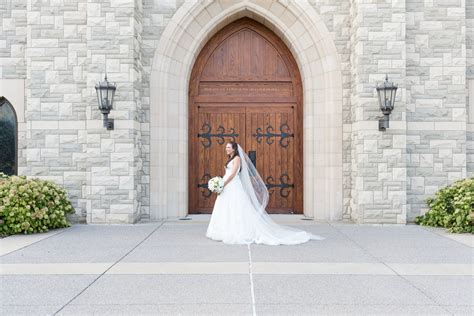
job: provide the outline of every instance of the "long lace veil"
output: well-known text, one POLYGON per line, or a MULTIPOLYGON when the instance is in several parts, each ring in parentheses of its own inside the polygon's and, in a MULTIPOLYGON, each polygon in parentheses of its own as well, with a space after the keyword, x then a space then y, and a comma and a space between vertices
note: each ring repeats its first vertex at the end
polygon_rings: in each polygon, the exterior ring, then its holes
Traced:
POLYGON ((240 177, 245 191, 249 197, 255 209, 259 212, 265 212, 269 199, 269 193, 265 184, 252 162, 239 144, 238 147, 238 151, 241 158, 241 170, 240 177))
POLYGON ((257 219, 260 224, 259 227, 261 233, 274 240, 291 242, 292 239, 296 237, 295 233, 300 234, 309 234, 311 239, 323 239, 325 238, 293 228, 275 223, 266 211, 266 209, 269 199, 269 192, 264 182, 250 159, 239 144, 238 147, 238 151, 241 158, 241 165, 240 178, 245 192, 248 196, 258 215, 257 219))

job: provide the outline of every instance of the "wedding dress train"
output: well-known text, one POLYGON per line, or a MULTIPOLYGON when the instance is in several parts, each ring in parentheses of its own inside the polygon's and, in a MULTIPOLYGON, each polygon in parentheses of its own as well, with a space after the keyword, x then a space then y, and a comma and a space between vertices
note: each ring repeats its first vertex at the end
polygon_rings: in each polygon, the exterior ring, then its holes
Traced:
MULTIPOLYGON (((310 240, 322 240, 323 238, 308 232, 277 224, 270 217, 265 210, 266 205, 268 201, 268 192, 266 187, 262 187, 263 183, 259 183, 260 187, 257 187, 258 193, 252 190, 249 178, 242 180, 241 178, 248 175, 252 176, 252 170, 247 170, 255 167, 248 165, 248 158, 239 145, 239 151, 241 158, 241 171, 237 173, 233 179, 226 185, 222 193, 217 197, 206 235, 210 239, 221 241, 227 244, 249 244, 251 243, 273 245, 292 245, 304 243, 310 240), (261 193, 264 198, 259 198, 261 193)), ((234 160, 227 165, 224 179, 230 176, 234 160)), ((252 178, 257 177, 262 181, 255 170, 252 178)))

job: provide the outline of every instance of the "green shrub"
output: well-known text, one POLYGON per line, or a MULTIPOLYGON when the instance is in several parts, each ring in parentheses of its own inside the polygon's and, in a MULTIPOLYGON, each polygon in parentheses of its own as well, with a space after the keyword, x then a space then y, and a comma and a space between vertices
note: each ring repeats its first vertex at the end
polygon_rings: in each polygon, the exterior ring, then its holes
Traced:
POLYGON ((28 179, 16 176, 6 177, 0 174, 0 234, 7 235, 21 233, 30 233, 45 232, 53 228, 70 227, 65 215, 74 211, 67 197, 66 191, 52 182, 38 179, 28 179))
POLYGON ((461 233, 466 232, 473 233, 474 215, 474 177, 457 181, 450 185, 439 190, 436 194, 434 198, 428 198, 426 202, 430 210, 425 214, 416 218, 416 223, 429 226, 438 226, 448 228, 450 232, 461 233))

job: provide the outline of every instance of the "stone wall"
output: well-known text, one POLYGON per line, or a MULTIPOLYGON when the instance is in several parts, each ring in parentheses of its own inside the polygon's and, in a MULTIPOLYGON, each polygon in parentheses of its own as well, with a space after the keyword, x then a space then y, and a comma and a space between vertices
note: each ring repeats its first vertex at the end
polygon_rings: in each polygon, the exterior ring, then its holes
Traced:
POLYGON ((64 186, 68 191, 79 219, 87 218, 88 222, 133 222, 138 219, 143 189, 140 183, 146 179, 142 163, 146 150, 140 140, 145 115, 141 109, 141 33, 142 13, 141 2, 114 0, 107 3, 81 0, 55 0, 36 2, 14 0, 5 2, 2 13, 2 36, 0 40, 1 56, 0 72, 2 80, 15 79, 25 79, 25 97, 26 101, 25 118, 27 123, 19 125, 19 173, 52 180, 64 186), (107 131, 102 126, 102 117, 98 110, 94 86, 99 80, 103 80, 106 70, 110 81, 119 85, 114 109, 111 115, 115 120, 115 131, 107 131))
POLYGON ((87 178, 86 169, 88 165, 86 150, 87 135, 86 126, 86 78, 88 71, 86 38, 87 8, 87 1, 83 0, 72 1, 56 0, 47 0, 39 2, 27 1, 27 21, 26 30, 27 38, 25 55, 27 67, 26 88, 26 119, 27 123, 26 152, 26 164, 18 171, 22 174, 50 179, 65 186, 80 218, 85 216, 83 187, 87 178))
POLYGON ((352 120, 352 198, 351 206, 353 218, 362 223, 405 223, 406 219, 406 104, 405 71, 406 67, 405 46, 405 28, 406 10, 404 1, 396 1, 385 3, 375 3, 368 1, 353 0, 351 4, 351 61, 352 73, 351 98, 352 120), (390 128, 383 132, 378 131, 378 118, 381 114, 376 96, 375 85, 383 81, 385 74, 389 74, 391 80, 398 84, 396 106, 390 117, 390 128))
MULTIPOLYGON (((19 94, 18 89, 23 89, 21 95, 24 99, 24 89, 27 69, 26 64, 25 53, 27 37, 27 7, 26 0, 10 0, 8 1, 0 1, 0 40, 0 80, 15 81, 13 85, 16 89, 12 89, 12 93, 19 94)), ((18 158, 19 172, 23 171, 22 166, 26 166, 26 147, 27 125, 25 118, 25 112, 24 108, 25 100, 13 102, 20 97, 16 95, 13 97, 6 96, 14 107, 18 118, 18 158)), ((13 88, 11 83, 7 84, 3 81, 2 91, 13 88)))
POLYGON ((351 22, 350 11, 351 5, 349 0, 322 0, 318 1, 309 1, 320 15, 326 26, 331 33, 338 52, 340 57, 342 73, 343 83, 343 146, 342 150, 343 154, 343 219, 351 219, 351 214, 350 202, 351 196, 351 105, 350 101, 351 89, 351 66, 350 59, 351 53, 350 40, 351 22))
POLYGON ((2 34, 0 38, 0 78, 5 79, 26 79, 26 70, 25 49, 27 34, 26 30, 27 16, 26 0, 4 0, 0 2, 0 17, 1 21, 0 28, 0 34, 2 34))
POLYGON ((442 0, 427 1, 407 0, 407 88, 408 86, 407 115, 408 126, 407 135, 408 167, 408 220, 412 220, 426 207, 424 202, 427 197, 432 195, 441 187, 466 176, 466 55, 465 45, 466 41, 465 22, 466 9, 463 0, 446 1, 442 0))
MULTIPOLYGON (((185 1, 181 0, 88 0, 44 0, 40 2, 25 0, 0 1, 0 80, 25 79, 25 122, 19 123, 19 173, 51 179, 66 187, 79 217, 92 223, 133 222, 150 214, 150 77, 154 55, 164 29, 185 1), (106 73, 109 80, 118 84, 115 107, 110 116, 115 119, 115 131, 106 131, 102 125, 102 115, 98 112, 94 86, 106 73)), ((374 2, 367 0, 307 0, 321 17, 332 38, 340 56, 343 86, 343 217, 366 223, 378 222, 401 223, 412 220, 424 210, 424 200, 439 188, 457 179, 474 174, 474 124, 467 124, 466 89, 469 80, 474 80, 474 1, 452 0, 374 2), (383 79, 386 73, 399 85, 395 110, 390 117, 390 128, 385 132, 378 132, 379 111, 374 86, 383 79)), ((287 1, 277 0, 278 5, 288 5, 287 1)))
POLYGON ((160 1, 152 0, 145 0, 143 6, 143 30, 141 36, 142 40, 141 59, 143 66, 143 70, 141 78, 142 90, 142 119, 143 125, 141 141, 143 150, 143 174, 140 184, 142 188, 141 201, 142 199, 142 209, 141 218, 150 218, 149 202, 150 204, 150 181, 149 177, 150 173, 150 76, 152 68, 153 58, 161 36, 169 21, 183 3, 183 0, 160 1))
MULTIPOLYGON (((466 1, 466 82, 467 88, 470 84, 470 92, 471 98, 474 98, 474 1, 466 1)), ((474 177, 474 115, 473 111, 468 113, 467 140, 467 160, 467 173, 469 177, 474 177)), ((467 100, 467 105, 470 102, 474 102, 473 100, 467 100)))
POLYGON ((141 112, 141 74, 142 68, 140 59, 142 11, 141 2, 137 3, 133 0, 111 0, 110 2, 96 1, 89 1, 87 5, 87 48, 89 69, 87 75, 87 91, 84 95, 87 99, 87 148, 85 154, 89 162, 87 170, 87 184, 84 189, 86 195, 88 222, 95 223, 105 222, 109 223, 120 222, 132 223, 139 219, 142 189, 139 184, 142 176, 142 147, 140 142, 142 113, 141 112), (100 113, 97 109, 97 102, 94 86, 102 78, 106 72, 109 80, 118 84, 112 115, 115 121, 115 127, 112 132, 103 128, 100 113))

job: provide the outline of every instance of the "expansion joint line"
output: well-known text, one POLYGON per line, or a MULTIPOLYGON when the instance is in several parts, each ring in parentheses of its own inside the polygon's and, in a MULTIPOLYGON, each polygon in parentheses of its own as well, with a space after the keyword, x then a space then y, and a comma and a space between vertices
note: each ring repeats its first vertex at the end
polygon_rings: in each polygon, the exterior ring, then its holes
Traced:
POLYGON ((250 244, 248 244, 247 247, 248 247, 249 265, 249 269, 250 287, 251 291, 252 307, 252 311, 254 316, 256 316, 256 306, 255 297, 254 286, 252 268, 252 261, 250 244))
POLYGON ((96 282, 111 269, 120 262, 138 247, 144 242, 160 228, 166 221, 163 221, 154 229, 141 241, 121 257, 114 263, 103 272, 89 284, 82 290, 71 299, 58 310, 52 315, 54 315, 58 314, 60 312, 67 306, 83 293, 96 282))

